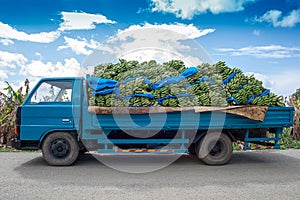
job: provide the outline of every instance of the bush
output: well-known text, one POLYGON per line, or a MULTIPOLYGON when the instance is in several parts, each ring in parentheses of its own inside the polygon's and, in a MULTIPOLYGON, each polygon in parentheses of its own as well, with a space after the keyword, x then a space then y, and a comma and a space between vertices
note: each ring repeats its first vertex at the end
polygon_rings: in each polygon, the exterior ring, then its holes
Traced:
POLYGON ((21 87, 16 91, 13 89, 11 85, 7 82, 6 81, 7 86, 8 87, 4 88, 4 92, 0 92, 0 143, 4 144, 8 146, 10 141, 14 136, 14 131, 15 117, 16 111, 18 106, 22 104, 29 92, 29 82, 27 78, 24 83, 25 88, 25 92, 23 94, 23 87, 21 87))
POLYGON ((300 149, 300 141, 296 140, 293 139, 290 133, 290 128, 284 128, 283 132, 280 137, 281 139, 279 143, 280 143, 281 147, 281 149, 285 149, 289 148, 300 149))

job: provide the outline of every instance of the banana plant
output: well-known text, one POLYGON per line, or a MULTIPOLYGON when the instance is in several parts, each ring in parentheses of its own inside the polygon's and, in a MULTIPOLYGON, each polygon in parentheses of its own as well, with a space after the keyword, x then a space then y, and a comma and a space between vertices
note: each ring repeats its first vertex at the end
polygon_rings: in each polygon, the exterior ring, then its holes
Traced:
POLYGON ((29 87, 29 82, 27 78, 24 82, 24 86, 22 86, 17 90, 15 91, 11 85, 7 82, 6 83, 7 86, 3 89, 3 93, 1 90, 0 93, 0 143, 7 145, 5 146, 9 145, 10 138, 11 139, 14 135, 13 130, 14 132, 15 117, 16 111, 18 106, 22 104, 24 100, 27 96, 29 92, 30 88, 29 87), (23 87, 25 87, 25 91, 23 91, 23 87))
POLYGON ((288 103, 289 106, 293 106, 295 110, 294 119, 294 123, 292 128, 290 129, 291 131, 290 133, 293 139, 298 140, 300 140, 300 89, 296 89, 298 90, 289 98, 288 103))

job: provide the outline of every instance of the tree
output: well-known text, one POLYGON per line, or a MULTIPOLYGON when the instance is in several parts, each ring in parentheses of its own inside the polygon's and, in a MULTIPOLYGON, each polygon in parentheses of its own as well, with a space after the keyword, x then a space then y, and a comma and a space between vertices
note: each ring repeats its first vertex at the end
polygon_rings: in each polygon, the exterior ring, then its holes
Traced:
POLYGON ((300 89, 297 89, 295 93, 289 98, 288 105, 293 106, 295 110, 294 121, 293 127, 291 129, 291 133, 290 133, 293 139, 298 140, 300 140, 300 89))
POLYGON ((24 83, 25 91, 23 94, 23 86, 22 86, 16 91, 13 89, 11 85, 7 82, 6 81, 7 87, 3 89, 6 92, 0 92, 0 143, 2 143, 6 145, 6 146, 9 145, 10 139, 14 137, 14 131, 15 117, 16 111, 18 106, 22 104, 24 100, 27 96, 29 92, 29 82, 27 78, 24 83))

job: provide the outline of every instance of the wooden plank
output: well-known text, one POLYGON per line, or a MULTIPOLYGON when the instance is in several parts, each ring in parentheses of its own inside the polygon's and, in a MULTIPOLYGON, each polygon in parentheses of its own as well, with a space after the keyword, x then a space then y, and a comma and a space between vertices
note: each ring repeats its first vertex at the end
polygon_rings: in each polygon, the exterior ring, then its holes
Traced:
POLYGON ((265 116, 268 109, 268 107, 266 106, 240 106, 220 107, 206 106, 184 107, 105 107, 91 106, 87 109, 90 113, 99 114, 138 114, 159 113, 176 112, 189 111, 193 111, 198 113, 205 112, 219 111, 223 112, 237 115, 249 118, 250 119, 259 121, 263 121, 265 116))

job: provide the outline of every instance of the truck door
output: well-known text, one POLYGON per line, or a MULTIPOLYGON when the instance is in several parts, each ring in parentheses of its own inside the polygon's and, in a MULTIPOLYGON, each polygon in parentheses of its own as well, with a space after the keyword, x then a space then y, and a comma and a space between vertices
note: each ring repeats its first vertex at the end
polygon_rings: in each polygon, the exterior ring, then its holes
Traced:
POLYGON ((33 91, 23 105, 21 115, 22 120, 21 127, 20 140, 39 140, 43 137, 45 133, 53 131, 57 131, 70 130, 74 129, 74 121, 72 111, 72 89, 74 80, 65 80, 63 79, 59 80, 47 79, 40 82, 33 91))

